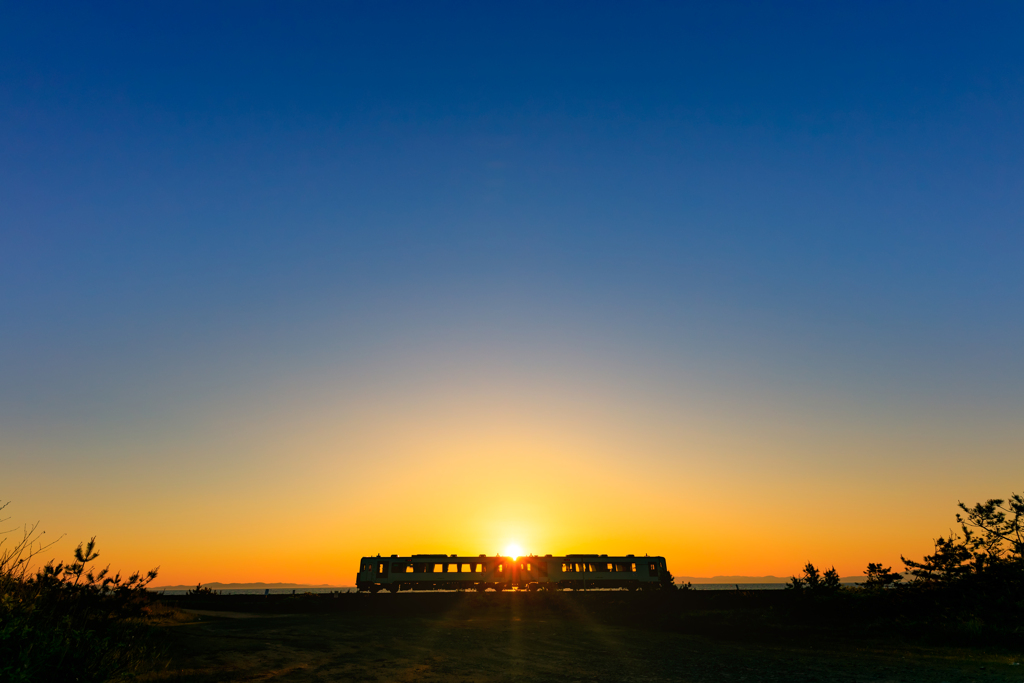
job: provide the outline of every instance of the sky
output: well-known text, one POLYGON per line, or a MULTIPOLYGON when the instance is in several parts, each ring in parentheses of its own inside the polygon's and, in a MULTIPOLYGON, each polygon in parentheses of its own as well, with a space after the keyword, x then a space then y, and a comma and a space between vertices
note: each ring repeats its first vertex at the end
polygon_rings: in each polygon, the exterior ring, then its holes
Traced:
POLYGON ((530 553, 662 554, 676 576, 794 574, 807 560, 855 576, 871 561, 901 567, 900 554, 919 559, 953 524, 956 507, 1024 489, 1024 46, 1019 3, 367 3, 8 3, 0 27, 0 496, 9 528, 39 520, 58 557, 95 535, 102 560, 123 571, 160 566, 158 584, 271 581, 352 585, 360 555, 425 553, 494 554, 514 542, 530 553))

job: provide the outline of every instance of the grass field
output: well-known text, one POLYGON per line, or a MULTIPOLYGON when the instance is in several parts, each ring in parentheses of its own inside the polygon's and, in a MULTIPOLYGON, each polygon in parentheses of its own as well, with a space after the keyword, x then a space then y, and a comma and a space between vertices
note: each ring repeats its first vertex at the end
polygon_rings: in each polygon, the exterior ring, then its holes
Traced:
POLYGON ((742 681, 1010 681, 1024 683, 1024 669, 1014 652, 905 644, 883 640, 765 629, 757 625, 773 599, 762 596, 704 598, 684 609, 651 596, 618 593, 564 594, 448 594, 429 594, 249 597, 219 596, 197 603, 178 600, 175 615, 159 628, 167 646, 166 667, 145 677, 150 681, 573 681, 742 681))

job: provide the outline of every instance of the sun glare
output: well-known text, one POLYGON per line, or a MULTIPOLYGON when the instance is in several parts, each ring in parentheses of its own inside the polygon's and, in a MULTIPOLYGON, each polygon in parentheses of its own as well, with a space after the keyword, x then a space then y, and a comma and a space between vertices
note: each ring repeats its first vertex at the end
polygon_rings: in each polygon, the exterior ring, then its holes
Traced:
POLYGON ((503 555, 516 559, 523 554, 522 548, 518 544, 514 543, 510 543, 503 551, 503 555))

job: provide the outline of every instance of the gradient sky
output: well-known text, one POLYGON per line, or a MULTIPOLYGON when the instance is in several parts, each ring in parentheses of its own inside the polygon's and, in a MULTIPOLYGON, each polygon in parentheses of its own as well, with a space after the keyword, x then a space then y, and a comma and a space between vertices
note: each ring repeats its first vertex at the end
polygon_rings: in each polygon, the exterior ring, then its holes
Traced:
POLYGON ((0 489, 14 523, 40 520, 61 555, 92 534, 115 569, 162 567, 158 583, 273 581, 351 584, 360 554, 494 553, 515 541, 531 552, 661 553, 675 575, 792 574, 808 560, 857 575, 868 562, 921 556, 952 525, 955 505, 1024 490, 1024 7, 1018 3, 644 3, 358 3, 172 3, 5 4, 0 37, 0 489))

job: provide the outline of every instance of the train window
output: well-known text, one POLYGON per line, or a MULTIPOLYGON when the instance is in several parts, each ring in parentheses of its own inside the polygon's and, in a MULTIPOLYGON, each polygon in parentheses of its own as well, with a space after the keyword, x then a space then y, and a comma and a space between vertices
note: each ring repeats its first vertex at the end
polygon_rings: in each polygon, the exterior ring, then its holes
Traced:
POLYGON ((476 563, 474 567, 474 571, 477 573, 482 573, 483 571, 483 564, 479 563, 476 563))
POLYGON ((413 573, 414 569, 412 565, 407 563, 406 565, 405 563, 405 570, 404 568, 405 573, 413 573))
POLYGON ((528 571, 532 571, 531 565, 532 564, 528 563, 526 565, 526 570, 528 571))
POLYGON ((538 564, 537 570, 538 576, 543 577, 548 577, 548 566, 546 562, 542 562, 538 564))
POLYGON ((562 563, 561 571, 564 573, 568 573, 571 572, 571 565, 568 563, 562 563))
POLYGON ((606 563, 597 563, 592 571, 599 572, 609 572, 609 565, 606 563))
POLYGON ((406 571, 407 567, 406 563, 392 563, 391 570, 394 573, 403 573, 406 571))
POLYGON ((426 567, 424 563, 412 563, 412 573, 425 573, 426 567))
POLYGON ((614 566, 614 572, 627 572, 634 571, 631 569, 631 565, 622 563, 616 563, 614 566))
POLYGON ((657 564, 653 563, 649 563, 649 573, 652 575, 656 575, 658 570, 657 564))
POLYGON ((498 564, 496 570, 498 572, 503 572, 503 566, 502 564, 498 564))
POLYGON ((373 567, 369 564, 363 564, 361 567, 361 571, 370 571, 373 567))
POLYGON ((631 563, 630 566, 630 571, 635 573, 637 571, 635 563, 631 563))

